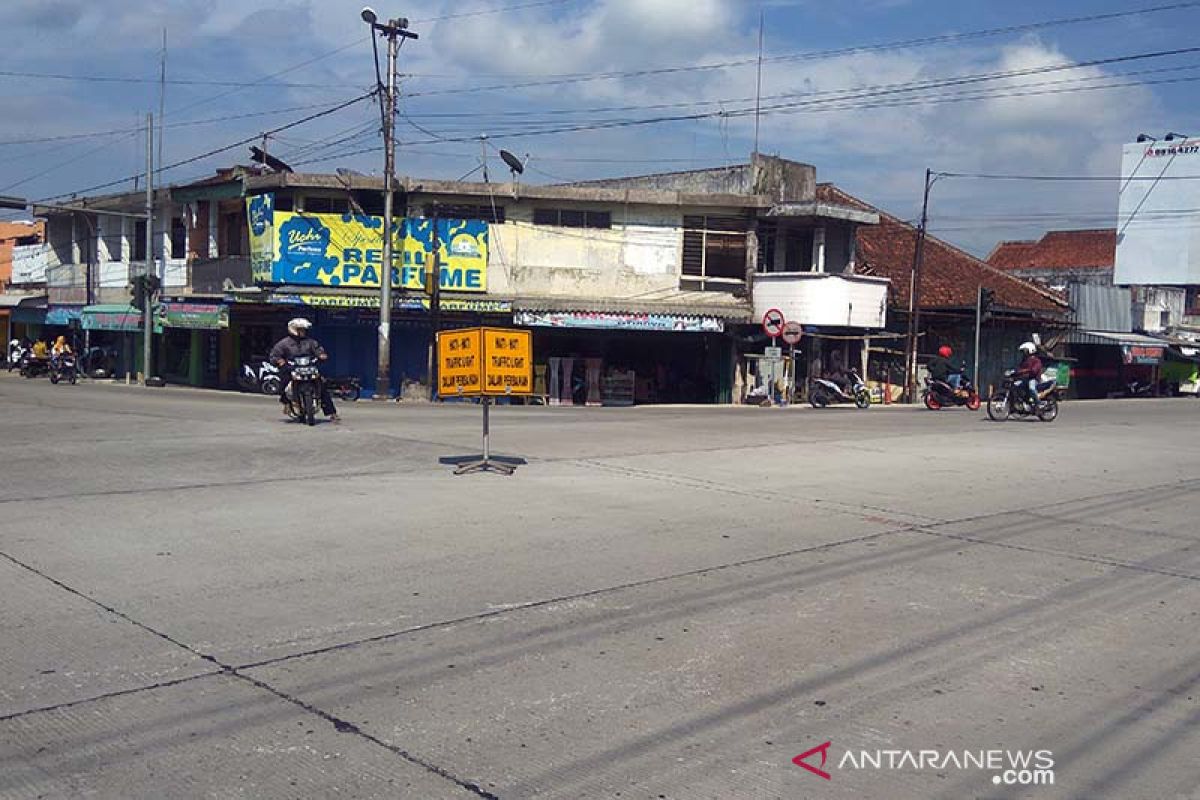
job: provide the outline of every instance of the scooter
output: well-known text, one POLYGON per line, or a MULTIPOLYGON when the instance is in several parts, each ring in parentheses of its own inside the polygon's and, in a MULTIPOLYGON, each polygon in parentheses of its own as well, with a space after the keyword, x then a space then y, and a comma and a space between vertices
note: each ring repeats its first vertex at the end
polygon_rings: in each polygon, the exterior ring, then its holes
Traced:
POLYGON ((813 408, 823 408, 827 406, 846 403, 852 403, 860 409, 868 409, 871 403, 870 393, 865 383, 855 370, 851 369, 844 372, 849 387, 846 391, 834 381, 822 378, 815 378, 810 380, 808 391, 809 401, 813 408))
POLYGON ((19 365, 19 373, 22 377, 29 378, 39 377, 47 374, 50 369, 50 360, 47 358, 41 358, 35 357, 31 351, 25 353, 19 365))
POLYGON ((267 395, 278 395, 283 387, 278 367, 266 360, 262 360, 256 367, 253 363, 244 364, 238 378, 238 385, 245 391, 259 391, 267 395))
POLYGON ((7 370, 10 372, 20 367, 23 360, 29 353, 29 349, 23 345, 18 343, 10 348, 7 361, 7 370))
POLYGON ((287 412, 292 419, 303 422, 310 426, 314 425, 317 405, 321 394, 321 378, 317 358, 312 356, 297 356, 288 362, 288 366, 291 378, 284 390, 287 403, 287 412))
POLYGON ((361 384, 358 378, 353 376, 344 376, 340 377, 332 377, 324 380, 332 396, 338 399, 352 402, 359 400, 361 393, 361 384))
POLYGON ((927 408, 934 411, 949 407, 965 407, 973 411, 979 409, 981 405, 981 398, 970 380, 964 376, 960 384, 960 388, 957 392, 952 385, 947 382, 926 377, 925 388, 922 393, 924 402, 927 408))

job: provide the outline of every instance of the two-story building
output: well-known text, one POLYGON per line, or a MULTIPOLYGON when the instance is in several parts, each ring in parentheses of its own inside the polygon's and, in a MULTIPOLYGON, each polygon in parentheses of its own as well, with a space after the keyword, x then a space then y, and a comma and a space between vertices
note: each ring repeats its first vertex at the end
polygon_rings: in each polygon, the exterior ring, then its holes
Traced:
MULTIPOLYGON (((750 378, 746 365, 770 343, 758 324, 766 308, 778 307, 793 321, 831 331, 868 331, 883 328, 887 279, 855 275, 855 231, 878 220, 876 213, 818 200, 813 166, 757 155, 748 163, 732 167, 552 186, 402 179, 397 187, 397 227, 390 393, 428 381, 432 320, 422 275, 433 253, 432 220, 437 217, 441 276, 440 326, 475 324, 517 325, 534 330, 540 392, 552 402, 733 402, 741 398, 750 378)), ((238 171, 172 190, 173 201, 188 221, 190 287, 193 294, 221 293, 229 306, 229 327, 218 370, 226 383, 237 363, 263 355, 291 315, 309 315, 333 357, 334 370, 359 376, 369 392, 375 389, 383 182, 347 171, 333 174, 263 173, 238 171)))

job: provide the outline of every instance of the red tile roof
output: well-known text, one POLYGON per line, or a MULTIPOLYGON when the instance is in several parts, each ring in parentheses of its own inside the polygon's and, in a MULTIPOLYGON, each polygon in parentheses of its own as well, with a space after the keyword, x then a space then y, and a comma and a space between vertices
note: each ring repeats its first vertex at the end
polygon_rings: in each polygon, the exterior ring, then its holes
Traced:
MULTIPOLYGON (((922 309, 974 307, 979 286, 995 290, 996 307, 1037 312, 1064 312, 1069 306, 1066 299, 1059 294, 1008 274, 958 248, 928 234, 925 240, 920 297, 922 309)), ((859 226, 857 234, 857 270, 862 273, 891 279, 891 304, 900 309, 908 306, 917 228, 850 195, 830 184, 822 184, 817 187, 818 200, 846 205, 879 213, 881 224, 859 226)))
POLYGON ((1001 269, 1113 269, 1115 262, 1117 232, 1114 228, 1113 229, 1050 231, 1038 241, 1009 241, 999 243, 987 259, 989 264, 1001 269))

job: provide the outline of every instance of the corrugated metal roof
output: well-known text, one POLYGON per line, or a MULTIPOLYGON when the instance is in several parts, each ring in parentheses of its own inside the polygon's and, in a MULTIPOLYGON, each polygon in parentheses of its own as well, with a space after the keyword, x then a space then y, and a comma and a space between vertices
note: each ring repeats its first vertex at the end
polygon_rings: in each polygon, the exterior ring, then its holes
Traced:
POLYGON ((1132 296, 1129 288, 1091 284, 1072 284, 1069 288, 1069 294, 1076 324, 1085 329, 1096 331, 1127 332, 1132 331, 1132 296))
POLYGON ((1133 333, 1079 329, 1068 332, 1064 340, 1069 343, 1082 344, 1135 346, 1150 346, 1165 347, 1169 344, 1167 340, 1157 337, 1133 333))

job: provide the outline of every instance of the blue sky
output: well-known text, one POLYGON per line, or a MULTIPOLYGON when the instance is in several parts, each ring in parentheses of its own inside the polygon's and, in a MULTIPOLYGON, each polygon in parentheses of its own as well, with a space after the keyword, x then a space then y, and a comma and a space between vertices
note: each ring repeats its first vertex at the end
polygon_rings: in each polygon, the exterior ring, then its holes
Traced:
MULTIPOLYGON (((404 105, 399 172, 420 177, 457 178, 480 166, 478 142, 452 141, 488 133, 493 144, 530 157, 528 178, 538 183, 741 162, 753 146, 752 102, 756 56, 759 14, 765 14, 764 104, 794 104, 762 117, 759 149, 817 165, 818 176, 906 219, 917 216, 923 171, 1112 175, 1119 171, 1120 145, 1140 133, 1200 133, 1197 104, 1200 53, 1081 67, 1086 62, 1194 46, 1200 6, 1090 23, 813 58, 818 52, 1165 5, 1172 1, 865 0, 850 5, 806 0, 470 0, 377 7, 381 14, 407 14, 422 38, 402 50, 404 105), (521 137, 517 131, 722 111, 730 115, 659 124, 521 137), (861 96, 866 88, 986 74, 989 80, 917 93, 861 96), (677 71, 568 82, 561 77, 669 69, 677 71), (732 62, 718 70, 687 68, 732 62), (1077 91, 1117 83, 1121 88, 1077 91)), ((171 163, 262 132, 356 95, 374 84, 370 48, 356 1, 289 0, 5 0, 0 9, 4 45, 0 71, 137 79, 122 83, 0 75, 0 193, 43 198, 134 174, 144 167, 144 141, 133 130, 159 103, 156 83, 162 28, 168 29, 168 79, 198 83, 168 85, 164 163, 171 163), (106 131, 123 132, 87 138, 12 142, 106 131)), ((1110 184, 1004 184, 948 179, 934 187, 933 231, 976 252, 986 253, 998 239, 1034 236, 1047 227, 1100 227, 1116 212, 1116 187, 1110 184)), ((322 170, 342 166, 378 173, 382 158, 378 148, 378 107, 364 103, 280 134, 269 147, 282 157, 322 170)), ((196 179, 247 155, 243 148, 168 172, 171 182, 196 179)), ((504 175, 492 148, 492 175, 504 175)))

